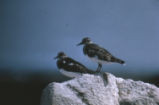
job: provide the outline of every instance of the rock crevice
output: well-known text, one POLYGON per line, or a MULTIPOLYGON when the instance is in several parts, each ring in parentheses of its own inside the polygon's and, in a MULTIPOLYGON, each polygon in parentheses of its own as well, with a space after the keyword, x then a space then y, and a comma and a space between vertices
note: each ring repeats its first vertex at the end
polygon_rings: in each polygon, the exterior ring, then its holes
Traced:
POLYGON ((82 101, 84 105, 92 105, 88 103, 90 102, 88 101, 86 97, 85 99, 85 94, 86 93, 82 92, 75 87, 70 85, 69 83, 67 86, 67 87, 71 89, 76 95, 78 97, 80 97, 78 98, 82 100, 80 101, 82 101))

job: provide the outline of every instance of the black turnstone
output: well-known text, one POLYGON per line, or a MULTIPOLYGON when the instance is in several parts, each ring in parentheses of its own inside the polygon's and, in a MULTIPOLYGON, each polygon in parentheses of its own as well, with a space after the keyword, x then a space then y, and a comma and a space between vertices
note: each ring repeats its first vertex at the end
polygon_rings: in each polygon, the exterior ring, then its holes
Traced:
POLYGON ((88 56, 91 60, 97 62, 98 64, 97 72, 101 72, 100 71, 102 67, 102 64, 113 63, 111 62, 123 64, 125 63, 124 61, 119 59, 115 57, 105 49, 96 44, 92 42, 90 38, 86 37, 87 38, 83 38, 81 43, 77 44, 77 46, 82 45, 84 45, 83 50, 84 54, 88 56))
POLYGON ((59 52, 57 56, 54 58, 59 60, 57 60, 57 66, 61 73, 66 76, 69 77, 73 78, 74 77, 78 77, 85 73, 94 74, 97 72, 93 71, 92 71, 88 69, 83 65, 69 57, 63 52, 59 52))

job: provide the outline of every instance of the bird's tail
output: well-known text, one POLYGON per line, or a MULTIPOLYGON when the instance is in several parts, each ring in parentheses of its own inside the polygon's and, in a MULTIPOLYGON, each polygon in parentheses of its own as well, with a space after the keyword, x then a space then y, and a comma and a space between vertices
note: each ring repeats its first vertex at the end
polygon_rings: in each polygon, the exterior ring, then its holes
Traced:
POLYGON ((125 64, 125 61, 122 60, 114 57, 110 60, 112 60, 112 62, 116 62, 121 64, 125 64))
POLYGON ((96 71, 89 69, 87 69, 87 73, 92 74, 100 73, 100 71, 96 71))

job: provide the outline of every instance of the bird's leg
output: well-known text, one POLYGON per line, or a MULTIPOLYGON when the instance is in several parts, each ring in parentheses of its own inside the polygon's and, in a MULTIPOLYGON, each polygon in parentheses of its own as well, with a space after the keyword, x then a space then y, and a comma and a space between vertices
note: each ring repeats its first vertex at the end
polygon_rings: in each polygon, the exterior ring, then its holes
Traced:
POLYGON ((103 64, 99 64, 100 69, 99 72, 101 71, 102 65, 103 64))
POLYGON ((102 67, 102 64, 98 63, 98 67, 96 71, 96 72, 100 72, 102 67))

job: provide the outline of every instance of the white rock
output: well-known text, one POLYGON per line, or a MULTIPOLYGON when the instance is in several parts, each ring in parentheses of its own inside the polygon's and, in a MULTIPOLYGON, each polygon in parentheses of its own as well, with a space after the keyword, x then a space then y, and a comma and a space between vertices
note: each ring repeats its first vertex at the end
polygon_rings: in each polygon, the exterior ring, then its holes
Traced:
POLYGON ((159 105, 159 88, 153 85, 139 81, 135 81, 128 79, 127 80, 113 76, 114 75, 107 73, 105 73, 101 75, 93 75, 85 74, 79 78, 75 78, 71 80, 61 83, 56 83, 54 82, 49 84, 43 91, 42 97, 41 100, 41 105, 159 105))

